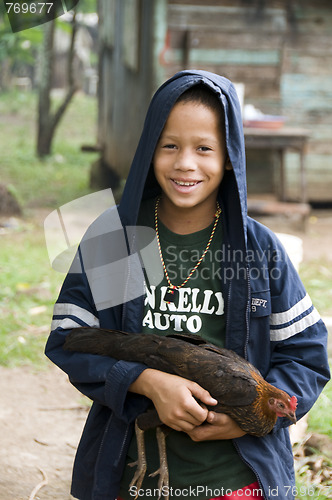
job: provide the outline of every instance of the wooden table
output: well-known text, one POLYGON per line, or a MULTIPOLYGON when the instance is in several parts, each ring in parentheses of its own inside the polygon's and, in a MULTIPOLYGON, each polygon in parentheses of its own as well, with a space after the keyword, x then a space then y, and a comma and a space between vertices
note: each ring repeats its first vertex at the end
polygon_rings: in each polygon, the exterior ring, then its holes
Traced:
POLYGON ((307 143, 310 133, 308 130, 300 128, 282 127, 278 129, 244 127, 244 132, 246 149, 261 149, 274 150, 278 153, 279 159, 279 172, 280 186, 277 194, 280 201, 287 201, 287 194, 285 170, 285 153, 289 148, 298 152, 300 159, 300 179, 299 186, 301 191, 299 197, 301 203, 307 203, 307 197, 305 163, 305 156, 307 143))

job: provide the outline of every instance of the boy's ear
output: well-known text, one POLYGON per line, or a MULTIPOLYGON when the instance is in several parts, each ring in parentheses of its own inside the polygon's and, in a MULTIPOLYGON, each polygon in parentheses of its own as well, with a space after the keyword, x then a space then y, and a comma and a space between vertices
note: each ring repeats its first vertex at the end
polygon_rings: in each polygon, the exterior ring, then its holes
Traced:
POLYGON ((229 156, 227 156, 225 163, 225 170, 232 170, 233 168, 231 162, 229 158, 229 156))

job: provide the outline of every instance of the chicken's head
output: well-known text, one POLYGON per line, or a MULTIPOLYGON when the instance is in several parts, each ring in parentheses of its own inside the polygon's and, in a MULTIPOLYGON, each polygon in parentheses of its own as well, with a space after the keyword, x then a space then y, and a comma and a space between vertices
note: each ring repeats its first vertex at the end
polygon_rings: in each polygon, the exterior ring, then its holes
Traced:
POLYGON ((286 393, 282 393, 275 397, 270 397, 268 400, 268 404, 270 409, 275 412, 278 417, 287 417, 291 422, 295 424, 297 420, 295 412, 297 405, 297 400, 296 396, 289 397, 286 393))

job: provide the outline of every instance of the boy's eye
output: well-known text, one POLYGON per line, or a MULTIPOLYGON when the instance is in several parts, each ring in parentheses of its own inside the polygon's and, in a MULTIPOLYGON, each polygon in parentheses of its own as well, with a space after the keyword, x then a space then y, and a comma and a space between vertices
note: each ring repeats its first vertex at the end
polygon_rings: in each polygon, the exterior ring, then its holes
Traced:
POLYGON ((206 151, 210 151, 211 149, 210 147, 204 146, 200 146, 198 149, 201 151, 206 152, 206 151))
POLYGON ((167 144, 163 145, 163 148, 168 149, 175 149, 176 147, 176 145, 174 144, 167 144))

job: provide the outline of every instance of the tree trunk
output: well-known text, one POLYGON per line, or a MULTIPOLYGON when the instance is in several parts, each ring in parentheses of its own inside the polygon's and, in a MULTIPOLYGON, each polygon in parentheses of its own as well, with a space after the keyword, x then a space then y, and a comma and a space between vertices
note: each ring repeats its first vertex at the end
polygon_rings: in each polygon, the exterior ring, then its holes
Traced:
POLYGON ((52 73, 54 45, 54 40, 55 22, 51 21, 44 25, 44 37, 41 55, 40 74, 39 90, 38 113, 38 124, 37 147, 37 152, 38 156, 42 157, 50 153, 51 145, 50 130, 50 118, 51 96, 50 98, 52 79, 52 73))
POLYGON ((55 21, 50 21, 44 25, 44 38, 43 47, 41 55, 41 65, 39 90, 38 113, 37 150, 37 156, 42 157, 51 154, 52 143, 55 131, 74 94, 78 89, 74 76, 73 66, 75 50, 75 41, 77 28, 76 21, 76 15, 74 12, 72 23, 72 32, 71 43, 68 58, 68 88, 67 93, 61 105, 52 114, 51 109, 52 72, 54 60, 54 43, 55 21))

